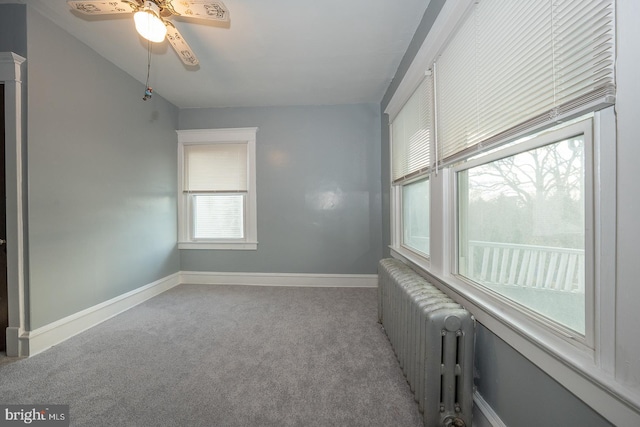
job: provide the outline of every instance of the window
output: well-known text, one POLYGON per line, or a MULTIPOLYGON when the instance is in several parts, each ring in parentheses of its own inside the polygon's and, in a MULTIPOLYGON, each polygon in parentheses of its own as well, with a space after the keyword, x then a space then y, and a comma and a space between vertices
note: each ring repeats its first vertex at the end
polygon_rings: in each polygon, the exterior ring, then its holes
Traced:
POLYGON ((454 260, 446 270, 500 296, 498 300, 512 305, 526 318, 563 332, 567 338, 593 348, 593 326, 594 312, 592 277, 584 268, 594 264, 584 257, 594 251, 592 212, 595 208, 588 179, 593 176, 591 119, 571 125, 557 125, 612 105, 615 92, 613 2, 598 0, 587 10, 569 1, 504 2, 499 0, 481 0, 472 7, 434 64, 436 101, 437 163, 440 169, 453 167, 456 187, 446 189, 454 203, 454 209, 446 214, 455 226, 451 236, 454 260), (578 31, 589 26, 590 31, 578 31))
POLYGON ((234 129, 178 130, 179 148, 178 157, 179 165, 179 249, 257 249, 256 212, 255 139, 257 128, 234 129))
POLYGON ((590 214, 591 198, 591 145, 591 118, 582 122, 555 130, 499 150, 466 163, 456 169, 458 226, 458 274, 547 319, 586 337, 587 313, 591 313, 593 308, 586 296, 593 293, 592 274, 587 272, 586 266, 592 266, 593 262, 585 262, 587 242, 592 240, 586 230, 592 230, 590 214))
POLYGON ((430 244, 429 235, 429 182, 428 175, 431 169, 431 141, 433 137, 433 79, 427 75, 396 116, 391 124, 392 130, 392 163, 393 184, 398 187, 402 194, 403 215, 402 220, 402 245, 408 249, 417 251, 422 255, 428 257, 430 244))
POLYGON ((402 189, 403 237, 403 244, 410 249, 415 250, 428 257, 430 248, 429 231, 429 179, 422 179, 422 180, 404 185, 402 189))

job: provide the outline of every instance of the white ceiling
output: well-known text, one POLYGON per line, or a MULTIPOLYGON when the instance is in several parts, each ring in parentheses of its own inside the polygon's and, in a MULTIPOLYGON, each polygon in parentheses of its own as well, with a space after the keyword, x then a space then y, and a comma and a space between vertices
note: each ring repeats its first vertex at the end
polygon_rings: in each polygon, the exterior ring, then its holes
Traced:
MULTIPOLYGON (((289 105, 321 105, 380 102, 423 15, 430 0, 321 0, 223 0, 230 12, 230 25, 173 17, 172 21, 201 61, 197 68, 184 66, 167 41, 153 45, 150 85, 154 91, 180 108, 289 105)), ((65 0, 0 0, 0 3, 27 3, 103 56, 144 84, 147 70, 147 44, 135 31, 132 15, 84 16, 72 12, 65 0)))

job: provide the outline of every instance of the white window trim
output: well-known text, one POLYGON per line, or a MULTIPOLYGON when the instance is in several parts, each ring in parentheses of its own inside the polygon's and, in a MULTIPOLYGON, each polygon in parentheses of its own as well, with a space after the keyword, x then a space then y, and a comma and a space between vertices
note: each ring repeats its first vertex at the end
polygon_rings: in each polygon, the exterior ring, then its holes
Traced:
MULTIPOLYGON (((595 282, 593 348, 575 345, 559 334, 536 322, 524 322, 515 316, 511 307, 498 307, 487 304, 480 290, 459 285, 450 271, 452 258, 450 234, 453 226, 450 215, 454 200, 448 189, 452 184, 452 171, 447 169, 430 174, 431 190, 431 243, 430 258, 426 259, 402 247, 401 202, 401 189, 392 185, 390 191, 391 210, 390 215, 390 253, 432 279, 434 283, 472 312, 478 321, 615 425, 635 425, 640 419, 640 390, 629 387, 616 379, 616 340, 615 313, 616 285, 616 124, 614 108, 610 107, 595 113, 594 130, 595 145, 593 170, 599 172, 594 175, 594 236, 595 282)), ((415 57, 384 112, 392 119, 412 93, 473 4, 473 0, 462 0, 458 2, 446 2, 427 37, 415 57)))
POLYGON ((177 130, 178 138, 178 249, 235 250, 257 250, 257 208, 256 185, 256 139, 257 127, 245 128, 202 129, 192 130, 177 130), (183 192, 184 162, 184 146, 196 144, 219 144, 222 143, 247 143, 248 175, 248 188, 245 209, 245 238, 236 240, 194 240, 190 238, 189 197, 183 192))
POLYGON ((479 288, 483 294, 482 298, 488 301, 501 312, 513 312, 523 322, 528 323, 533 321, 544 325, 550 332, 558 335, 583 351, 593 360, 595 356, 594 349, 594 317, 595 313, 594 298, 595 287, 593 270, 585 269, 585 310, 586 314, 585 329, 585 335, 583 336, 548 319, 533 310, 525 308, 505 297, 496 295, 480 285, 476 284, 470 279, 458 274, 458 226, 454 217, 458 209, 456 202, 458 198, 458 187, 456 177, 456 173, 502 158, 525 152, 548 144, 565 140, 579 134, 584 135, 584 141, 586 160, 592 163, 585 165, 585 223, 588 224, 585 234, 585 261, 586 266, 594 265, 593 247, 595 243, 593 226, 594 222, 593 179, 597 173, 593 170, 594 160, 594 153, 597 149, 593 134, 593 119, 589 117, 576 123, 546 132, 531 139, 502 149, 451 168, 450 172, 450 182, 448 189, 454 203, 450 207, 449 216, 451 220, 447 241, 449 243, 450 263, 445 269, 450 281, 454 282, 462 290, 468 291, 472 288, 479 288))

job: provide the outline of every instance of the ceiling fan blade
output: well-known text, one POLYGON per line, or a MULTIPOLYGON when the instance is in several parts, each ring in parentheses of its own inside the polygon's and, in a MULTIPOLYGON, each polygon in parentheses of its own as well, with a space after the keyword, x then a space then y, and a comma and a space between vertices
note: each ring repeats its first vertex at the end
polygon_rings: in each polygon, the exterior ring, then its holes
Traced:
POLYGON ((226 22, 229 21, 229 11, 222 1, 216 0, 166 0, 165 3, 166 7, 175 15, 192 18, 213 20, 226 22))
POLYGON ((166 37, 184 64, 192 66, 198 65, 199 62, 194 53, 177 29, 171 22, 165 21, 167 28, 167 33, 166 37))
POLYGON ((72 7, 75 10, 82 13, 92 15, 108 14, 131 13, 139 6, 134 1, 120 0, 111 0, 109 1, 67 1, 68 5, 72 7))

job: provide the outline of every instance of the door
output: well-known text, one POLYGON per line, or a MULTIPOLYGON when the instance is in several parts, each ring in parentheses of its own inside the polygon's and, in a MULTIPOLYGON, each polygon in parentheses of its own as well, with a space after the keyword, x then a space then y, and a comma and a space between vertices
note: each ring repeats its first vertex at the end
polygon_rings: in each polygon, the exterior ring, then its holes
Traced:
POLYGON ((6 352, 6 330, 8 326, 8 299, 7 276, 7 256, 6 233, 6 196, 5 173, 5 129, 4 94, 4 85, 0 83, 0 352, 6 352))

